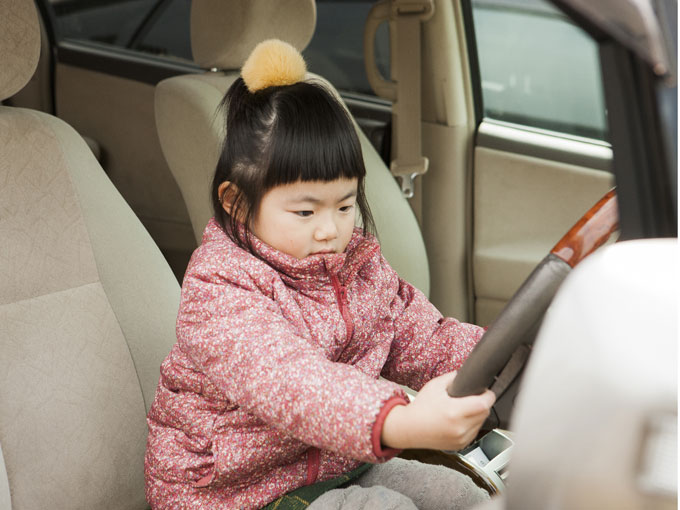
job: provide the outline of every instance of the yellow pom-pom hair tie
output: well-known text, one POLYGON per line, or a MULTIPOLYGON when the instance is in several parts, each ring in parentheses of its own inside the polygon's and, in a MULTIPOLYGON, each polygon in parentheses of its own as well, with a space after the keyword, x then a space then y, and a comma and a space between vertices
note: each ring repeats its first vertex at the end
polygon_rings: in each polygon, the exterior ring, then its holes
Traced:
POLYGON ((246 86, 251 93, 273 86, 290 85, 304 80, 306 72, 306 67, 303 57, 292 45, 277 39, 271 39, 259 43, 253 50, 241 69, 241 74, 246 86))

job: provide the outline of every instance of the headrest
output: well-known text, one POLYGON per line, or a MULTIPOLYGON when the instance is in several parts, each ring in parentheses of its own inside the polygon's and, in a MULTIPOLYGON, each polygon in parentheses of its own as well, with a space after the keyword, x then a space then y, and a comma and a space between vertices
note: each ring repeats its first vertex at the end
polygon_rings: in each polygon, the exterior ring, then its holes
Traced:
POLYGON ((0 101, 10 97, 23 88, 25 84, 29 81, 36 69, 40 54, 40 33, 39 20, 33 0, 0 0, 0 53, 0 101))
POLYGON ((300 51, 304 50, 311 39, 315 29, 316 19, 316 8, 314 0, 193 0, 191 10, 191 43, 194 61, 204 68, 216 68, 220 70, 239 69, 257 44, 266 39, 276 38, 287 42, 300 51))

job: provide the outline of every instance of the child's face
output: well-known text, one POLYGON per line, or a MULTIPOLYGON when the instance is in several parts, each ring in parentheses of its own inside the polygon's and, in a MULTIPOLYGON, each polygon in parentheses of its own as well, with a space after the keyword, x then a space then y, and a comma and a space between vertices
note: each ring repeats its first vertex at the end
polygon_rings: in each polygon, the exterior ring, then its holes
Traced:
POLYGON ((355 208, 358 182, 356 178, 322 182, 299 182, 278 186, 268 191, 263 197, 257 214, 253 222, 252 231, 259 239, 280 251, 299 259, 319 253, 340 253, 344 251, 352 236, 355 220, 355 208))

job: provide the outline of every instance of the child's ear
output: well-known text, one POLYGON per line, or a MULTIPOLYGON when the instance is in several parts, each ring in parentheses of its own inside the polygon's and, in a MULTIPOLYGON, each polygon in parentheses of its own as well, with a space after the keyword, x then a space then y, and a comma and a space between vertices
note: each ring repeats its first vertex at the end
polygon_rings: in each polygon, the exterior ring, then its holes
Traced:
POLYGON ((221 204, 226 213, 231 216, 233 207, 239 194, 239 191, 236 185, 231 183, 230 181, 224 181, 219 185, 218 190, 218 196, 221 204))

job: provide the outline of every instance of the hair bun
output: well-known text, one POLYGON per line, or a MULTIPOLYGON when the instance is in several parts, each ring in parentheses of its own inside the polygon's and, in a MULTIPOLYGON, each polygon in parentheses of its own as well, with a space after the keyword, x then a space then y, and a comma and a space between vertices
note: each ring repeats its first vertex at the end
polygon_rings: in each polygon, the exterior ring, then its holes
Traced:
POLYGON ((241 74, 246 86, 251 93, 273 86, 290 85, 302 81, 306 73, 306 65, 302 56, 298 50, 288 43, 277 39, 270 39, 259 43, 253 50, 245 62, 241 70, 241 74))

